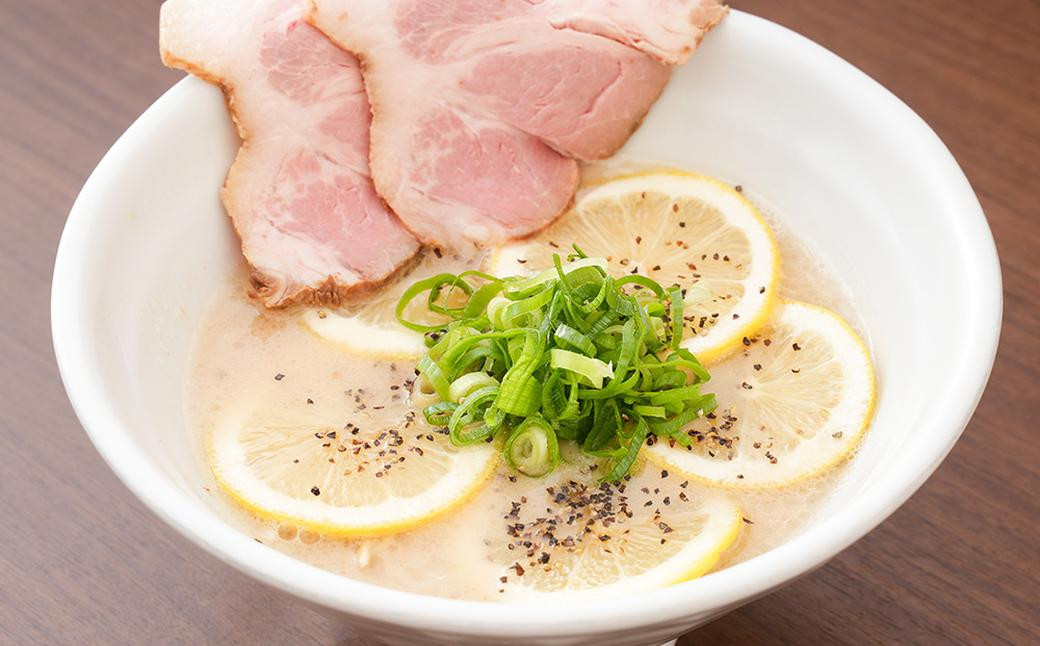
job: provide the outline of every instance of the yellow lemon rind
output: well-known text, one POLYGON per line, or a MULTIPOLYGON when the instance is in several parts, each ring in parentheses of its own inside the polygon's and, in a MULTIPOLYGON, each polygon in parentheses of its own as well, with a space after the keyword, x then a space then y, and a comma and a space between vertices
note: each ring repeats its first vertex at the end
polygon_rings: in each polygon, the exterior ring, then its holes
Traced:
POLYGON ((644 446, 640 453, 641 458, 662 468, 673 470, 692 481, 722 489, 749 491, 779 489, 797 485, 823 475, 848 458, 858 448, 872 421, 876 409, 878 393, 877 379, 869 349, 861 338, 844 318, 832 311, 814 304, 788 300, 778 302, 778 306, 794 305, 814 310, 832 317, 856 343, 869 369, 869 389, 868 400, 862 420, 858 428, 843 445, 844 449, 812 469, 799 474, 793 478, 776 482, 763 482, 721 481, 684 469, 682 465, 665 457, 665 448, 656 451, 644 446))
POLYGON ((421 335, 415 333, 415 344, 406 344, 397 340, 405 338, 411 331, 404 328, 400 330, 388 330, 380 326, 367 324, 354 317, 346 317, 332 312, 311 309, 303 312, 299 317, 299 324, 317 339, 332 344, 345 353, 352 355, 391 361, 418 360, 425 351, 421 335), (326 327, 319 315, 318 311, 324 311, 327 317, 339 317, 353 328, 350 334, 323 332, 320 328, 326 327))
POLYGON ((210 456, 211 471, 218 487, 238 505, 258 517, 265 519, 291 523, 301 528, 306 528, 327 536, 339 538, 365 538, 385 536, 410 530, 433 521, 461 507, 480 491, 495 472, 499 462, 499 453, 497 449, 490 452, 487 463, 481 472, 459 494, 444 504, 404 518, 398 521, 373 525, 349 525, 315 521, 285 512, 270 509, 255 502, 230 483, 218 467, 213 455, 212 442, 207 449, 210 456))
MULTIPOLYGON (((719 362, 741 347, 743 338, 753 336, 771 316, 779 300, 780 252, 774 233, 760 212, 739 192, 720 180, 708 176, 676 169, 661 168, 635 173, 625 174, 599 180, 589 186, 597 190, 611 183, 663 175, 691 179, 709 184, 738 200, 745 209, 750 213, 768 242, 771 267, 762 304, 746 322, 712 345, 694 351, 699 360, 706 365, 719 362)), ((522 242, 493 249, 484 266, 494 275, 525 273, 510 260, 504 260, 505 251, 522 248, 531 242, 522 242)), ((696 338, 684 340, 684 348, 694 342, 696 338)))
MULTIPOLYGON (((710 572, 735 542, 739 536, 743 526, 741 509, 727 497, 719 496, 713 501, 721 517, 713 520, 721 527, 719 533, 711 538, 711 547, 692 553, 689 544, 678 553, 646 571, 614 582, 594 587, 579 589, 564 589, 547 592, 534 590, 523 586, 510 590, 506 600, 521 603, 554 603, 564 601, 588 601, 641 593, 692 580, 710 572), (726 509, 718 509, 723 503, 726 509)), ((701 542, 699 534, 690 542, 701 542)))

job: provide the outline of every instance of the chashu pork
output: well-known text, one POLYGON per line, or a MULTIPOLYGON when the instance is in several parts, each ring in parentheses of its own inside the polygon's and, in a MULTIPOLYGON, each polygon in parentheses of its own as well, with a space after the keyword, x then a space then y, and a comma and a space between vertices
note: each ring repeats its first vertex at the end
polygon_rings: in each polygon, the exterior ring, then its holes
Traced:
POLYGON ((242 250, 251 267, 256 296, 272 308, 298 303, 338 304, 347 295, 382 283, 415 256, 420 246, 373 189, 368 166, 370 112, 356 57, 338 47, 302 19, 308 5, 302 0, 168 0, 162 5, 160 45, 164 64, 185 70, 222 87, 243 142, 222 191, 222 200, 241 239, 242 250))
POLYGON ((548 225, 568 207, 579 180, 577 161, 608 157, 628 139, 667 83, 670 65, 684 63, 704 34, 724 16, 727 9, 716 0, 311 0, 310 21, 333 40, 362 58, 365 83, 373 109, 371 167, 376 188, 414 234, 424 241, 459 245, 467 241, 485 245, 529 235, 548 225))

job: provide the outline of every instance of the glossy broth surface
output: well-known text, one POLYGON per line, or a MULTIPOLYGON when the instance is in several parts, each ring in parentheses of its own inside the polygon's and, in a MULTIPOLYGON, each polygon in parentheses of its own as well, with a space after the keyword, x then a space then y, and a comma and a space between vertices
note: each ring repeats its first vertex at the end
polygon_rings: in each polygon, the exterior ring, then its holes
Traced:
MULTIPOLYGON (((200 462, 207 475, 206 436, 228 415, 244 407, 269 407, 308 423, 342 424, 342 420, 354 420, 359 424, 394 424, 412 409, 408 387, 414 375, 411 363, 354 357, 310 332, 294 313, 267 311, 247 299, 245 276, 216 297, 198 333, 188 391, 189 419, 200 462), (360 391, 368 407, 359 412, 356 399, 360 391)), ((284 523, 259 519, 237 506, 210 480, 203 495, 229 522, 266 545, 311 564, 345 576, 411 592, 476 600, 496 600, 502 567, 490 559, 488 547, 503 537, 512 500, 543 495, 545 487, 571 479, 594 484, 596 476, 584 461, 570 453, 571 461, 545 480, 516 477, 503 463, 488 483, 461 508, 405 533, 375 539, 345 540, 325 536, 284 523)), ((730 491, 745 520, 741 536, 718 565, 718 569, 753 557, 781 543, 803 528, 825 501, 844 472, 841 465, 821 477, 787 488, 754 492, 730 491)), ((778 239, 782 260, 781 297, 823 305, 843 315, 862 336, 865 332, 846 290, 814 255, 782 226, 782 222, 763 208, 778 239)), ((629 487, 652 489, 658 501, 666 497, 678 504, 678 492, 706 488, 647 465, 635 471, 629 487)), ((416 268, 410 278, 438 271, 459 271, 474 260, 429 257, 416 268)), ((712 388, 723 407, 726 384, 734 380, 724 362, 712 368, 712 388)))

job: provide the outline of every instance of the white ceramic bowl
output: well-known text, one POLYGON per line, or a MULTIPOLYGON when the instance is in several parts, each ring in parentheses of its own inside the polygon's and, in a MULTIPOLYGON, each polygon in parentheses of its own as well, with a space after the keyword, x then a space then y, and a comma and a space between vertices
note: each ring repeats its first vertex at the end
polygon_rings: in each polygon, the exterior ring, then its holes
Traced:
POLYGON ((344 618, 363 631, 401 643, 651 644, 668 640, 816 568, 880 523, 919 487, 949 451, 969 419, 985 385, 994 356, 1001 320, 1001 281, 993 240, 976 197, 948 150, 922 120, 880 85, 821 47, 768 21, 734 11, 675 78, 625 152, 740 182, 782 214, 782 219, 817 251, 852 289, 870 333, 880 381, 879 407, 867 440, 834 498, 807 529, 776 550, 700 579, 633 598, 538 609, 421 597, 351 580, 300 563, 241 534, 212 512, 201 498, 202 467, 193 458, 184 424, 185 373, 191 341, 207 299, 241 267, 236 243, 218 201, 218 188, 238 145, 218 90, 189 78, 166 93, 120 138, 91 175, 69 217, 58 252, 52 295, 53 336, 57 358, 70 399, 97 449, 127 486, 170 525, 231 565, 344 618))

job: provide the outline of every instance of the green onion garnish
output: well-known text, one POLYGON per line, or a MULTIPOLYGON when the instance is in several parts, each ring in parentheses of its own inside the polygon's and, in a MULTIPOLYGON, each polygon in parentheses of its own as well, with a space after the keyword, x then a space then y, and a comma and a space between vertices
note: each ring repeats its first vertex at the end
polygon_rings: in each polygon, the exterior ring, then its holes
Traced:
POLYGON ((511 432, 502 450, 509 464, 522 473, 532 477, 544 476, 556 468, 560 460, 557 436, 555 432, 545 420, 537 416, 528 418, 511 432))
POLYGON ((554 254, 554 265, 533 276, 498 278, 477 271, 437 275, 413 284, 402 296, 395 310, 400 323, 425 335, 427 352, 416 366, 426 392, 433 391, 440 400, 422 410, 428 423, 446 428, 453 444, 460 446, 504 438, 503 457, 512 468, 532 478, 554 471, 560 460, 559 441, 573 442, 587 454, 607 460, 605 480, 616 480, 627 475, 648 435, 688 445, 690 440, 683 430, 692 421, 716 408, 714 395, 700 392, 709 375, 693 354, 681 347, 684 300, 679 286, 664 287, 652 279, 635 274, 616 279, 607 274, 605 260, 588 257, 576 246, 566 261, 554 254), (451 320, 434 326, 409 322, 402 317, 412 301, 423 297, 428 309, 451 320))

